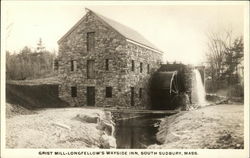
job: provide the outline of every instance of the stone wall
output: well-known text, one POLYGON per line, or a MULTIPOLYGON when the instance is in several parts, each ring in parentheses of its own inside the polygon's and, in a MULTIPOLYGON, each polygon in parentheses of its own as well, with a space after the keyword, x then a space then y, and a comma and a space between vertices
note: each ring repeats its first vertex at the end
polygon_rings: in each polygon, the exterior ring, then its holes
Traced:
POLYGON ((59 68, 58 77, 62 80, 62 84, 59 87, 59 97, 68 102, 72 106, 87 106, 87 87, 91 86, 95 86, 95 106, 130 106, 130 87, 135 86, 135 106, 148 105, 148 82, 150 78, 150 74, 160 66, 161 55, 143 47, 127 42, 126 39, 117 32, 105 24, 91 12, 88 12, 81 24, 59 43, 59 68), (95 61, 95 79, 87 79, 87 60, 91 59, 95 61), (87 51, 87 32, 95 32, 95 47, 94 51, 90 52, 87 51), (106 98, 105 93, 106 87, 110 87, 112 87, 112 98, 106 98), (77 97, 71 97, 71 86, 77 86, 77 97), (77 71, 71 71, 71 60, 75 60, 77 65, 77 71), (135 60, 135 72, 131 72, 131 60, 135 60), (143 99, 139 99, 139 88, 143 88, 143 99), (105 70, 105 63, 106 59, 109 59, 109 70, 105 70), (139 72, 140 61, 143 63, 143 73, 139 72), (150 63, 150 73, 147 75, 147 64, 150 63))
POLYGON ((126 51, 127 57, 125 60, 127 68, 127 70, 125 76, 125 91, 126 101, 127 105, 130 105, 130 88, 134 86, 135 92, 135 107, 140 108, 147 108, 151 106, 150 91, 150 83, 152 75, 160 66, 162 62, 162 54, 148 49, 135 44, 130 43, 128 42, 126 46, 126 51), (133 59, 135 63, 135 71, 131 71, 131 67, 132 65, 131 63, 133 59), (139 89, 142 88, 142 98, 139 97, 139 89), (140 71, 140 63, 142 63, 142 74, 140 71), (148 73, 147 66, 149 63, 149 71, 148 73))

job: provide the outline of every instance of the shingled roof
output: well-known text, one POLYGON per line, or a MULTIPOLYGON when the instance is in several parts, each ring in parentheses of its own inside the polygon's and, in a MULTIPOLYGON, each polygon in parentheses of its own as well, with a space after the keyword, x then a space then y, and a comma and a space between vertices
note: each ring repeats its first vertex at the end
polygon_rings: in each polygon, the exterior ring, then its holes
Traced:
MULTIPOLYGON (((117 32, 124 37, 129 41, 146 47, 150 48, 158 52, 163 53, 162 51, 161 51, 155 46, 141 35, 141 34, 134 30, 118 22, 103 16, 91 10, 86 8, 86 11, 91 12, 97 17, 98 17, 100 21, 101 21, 107 25, 112 28, 117 32)), ((71 33, 77 26, 81 24, 81 23, 85 18, 85 16, 77 22, 60 40, 57 42, 59 43, 71 33)))

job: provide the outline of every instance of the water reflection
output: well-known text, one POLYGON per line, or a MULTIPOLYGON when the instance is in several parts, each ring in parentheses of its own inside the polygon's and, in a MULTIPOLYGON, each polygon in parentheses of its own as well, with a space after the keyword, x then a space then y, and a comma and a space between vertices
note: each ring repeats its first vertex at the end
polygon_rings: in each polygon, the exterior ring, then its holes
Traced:
POLYGON ((116 135, 117 148, 128 149, 137 149, 148 148, 146 147, 152 144, 159 144, 159 143, 156 138, 156 134, 158 131, 158 124, 160 123, 160 119, 167 115, 165 114, 143 114, 139 117, 116 121, 116 128, 115 137, 116 135))

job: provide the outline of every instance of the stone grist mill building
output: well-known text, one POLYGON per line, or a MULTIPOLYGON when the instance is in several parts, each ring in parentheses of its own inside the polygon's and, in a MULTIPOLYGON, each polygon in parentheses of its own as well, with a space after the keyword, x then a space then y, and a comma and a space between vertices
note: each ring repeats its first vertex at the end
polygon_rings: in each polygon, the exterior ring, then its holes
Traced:
POLYGON ((113 106, 147 108, 151 104, 149 83, 152 75, 161 65, 161 63, 163 52, 159 50, 135 31, 115 21, 98 14, 86 8, 87 14, 78 22, 58 41, 59 47, 59 55, 55 63, 58 71, 58 75, 62 82, 59 86, 59 97, 63 100, 67 102, 72 106, 95 106, 106 107, 113 106))

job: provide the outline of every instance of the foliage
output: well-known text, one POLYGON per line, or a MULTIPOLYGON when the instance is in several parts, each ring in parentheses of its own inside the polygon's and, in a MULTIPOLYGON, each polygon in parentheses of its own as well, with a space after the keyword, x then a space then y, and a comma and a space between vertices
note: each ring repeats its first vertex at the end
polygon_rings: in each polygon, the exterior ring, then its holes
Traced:
POLYGON ((210 71, 207 71, 211 73, 210 75, 211 75, 212 80, 216 80, 220 78, 223 70, 222 63, 223 65, 223 60, 225 56, 225 48, 222 42, 227 40, 227 38, 222 37, 215 33, 211 33, 209 34, 208 35, 208 48, 207 59, 210 67, 210 71))
POLYGON ((238 77, 236 73, 234 72, 237 72, 238 65, 239 65, 243 57, 243 49, 244 51, 243 44, 243 38, 241 37, 235 39, 233 44, 232 46, 227 48, 225 52, 226 57, 225 60, 224 65, 226 69, 225 70, 223 74, 223 75, 227 80, 229 84, 233 84, 238 82, 238 77))
POLYGON ((37 52, 43 52, 45 49, 44 45, 43 47, 42 39, 40 38, 37 44, 37 52))
POLYGON ((11 53, 7 51, 6 54, 6 78, 12 80, 19 80, 30 79, 39 78, 43 76, 45 76, 52 73, 53 71, 53 61, 55 57, 55 53, 52 53, 44 49, 40 49, 41 44, 38 49, 34 51, 33 51, 28 47, 27 46, 22 49, 18 54, 11 54, 11 53))
MULTIPOLYGON (((238 83, 239 83, 239 79, 238 68, 240 64, 241 64, 243 60, 243 56, 244 46, 243 37, 237 37, 233 38, 232 31, 224 31, 226 32, 222 32, 216 33, 212 32, 208 33, 208 40, 207 47, 208 45, 207 54, 206 52, 207 58, 208 66, 206 69, 207 76, 211 79, 212 83, 212 85, 217 85, 214 83, 220 82, 222 81, 227 83, 227 85, 234 85, 238 83)), ((219 86, 218 86, 211 87, 215 89, 219 88, 219 86)))
POLYGON ((235 84, 237 85, 230 86, 228 92, 227 96, 228 95, 230 97, 244 97, 244 86, 239 84, 235 84))

